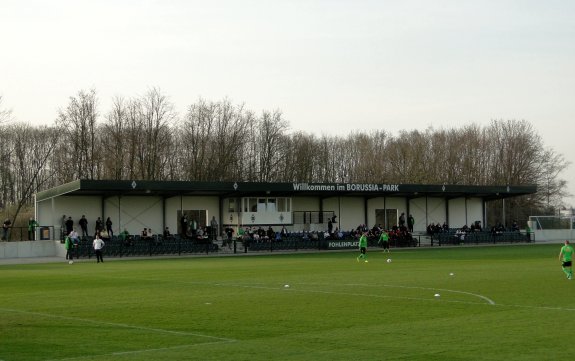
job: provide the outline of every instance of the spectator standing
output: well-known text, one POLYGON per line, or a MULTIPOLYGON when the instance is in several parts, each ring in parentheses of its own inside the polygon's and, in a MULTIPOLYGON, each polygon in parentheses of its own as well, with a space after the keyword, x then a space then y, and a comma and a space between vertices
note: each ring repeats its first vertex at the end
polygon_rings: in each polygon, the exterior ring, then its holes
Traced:
POLYGON ((409 232, 413 233, 414 221, 414 217, 410 214, 407 220, 408 228, 409 232))
MULTIPOLYGON (((227 243, 228 248, 232 248, 231 247, 233 240, 234 229, 230 226, 229 226, 224 229, 227 238, 225 242, 226 245, 227 243)), ((223 243, 222 246, 224 245, 223 243)))
POLYGON ((210 223, 211 230, 211 234, 212 240, 215 240, 217 236, 219 233, 218 226, 219 228, 218 223, 215 217, 214 215, 210 223))
POLYGON ((63 241, 65 241, 65 237, 70 233, 66 233, 66 215, 63 215, 61 219, 61 225, 60 223, 61 229, 60 227, 61 239, 63 241))
POLYGON ((181 231, 180 231, 183 238, 185 238, 187 237, 188 227, 188 219, 186 214, 185 214, 181 217, 180 222, 180 227, 181 231))
POLYGON ((100 234, 103 229, 103 220, 102 222, 101 217, 98 217, 95 223, 95 234, 100 234))
POLYGON ((105 243, 100 237, 98 233, 96 233, 95 238, 93 242, 93 247, 96 254, 97 259, 97 263, 103 262, 102 252, 103 246, 104 248, 105 243))
POLYGON ((194 219, 196 218, 192 218, 190 226, 191 230, 192 236, 195 236, 197 232, 198 228, 198 225, 196 220, 194 219))
POLYGON ((108 234, 108 237, 111 238, 113 237, 113 233, 112 226, 113 224, 110 217, 107 217, 107 219, 105 223, 106 225, 106 230, 108 234))
POLYGON ((35 240, 36 228, 38 227, 38 223, 36 221, 33 217, 30 217, 28 224, 28 239, 31 240, 35 240))
POLYGON ((88 235, 88 222, 84 214, 78 222, 81 228, 82 233, 82 237, 87 237, 88 235))
POLYGON ((69 216, 65 222, 66 235, 69 235, 71 231, 72 232, 74 224, 74 223, 71 216, 69 216))
POLYGON ((399 226, 401 227, 405 226, 406 219, 405 214, 405 213, 401 213, 400 217, 399 218, 399 226))
POLYGON ((7 241, 8 239, 9 229, 11 225, 11 223, 10 219, 6 218, 4 222, 3 223, 3 235, 2 240, 3 240, 7 241))

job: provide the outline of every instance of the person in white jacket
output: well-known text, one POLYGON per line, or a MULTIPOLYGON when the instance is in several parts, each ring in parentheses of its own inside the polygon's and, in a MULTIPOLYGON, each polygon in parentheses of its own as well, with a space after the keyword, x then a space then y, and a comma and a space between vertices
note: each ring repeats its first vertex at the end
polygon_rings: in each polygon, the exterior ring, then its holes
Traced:
POLYGON ((93 247, 95 251, 97 259, 97 263, 103 262, 102 254, 102 250, 105 244, 105 243, 100 237, 98 233, 97 232, 95 238, 93 242, 93 247))

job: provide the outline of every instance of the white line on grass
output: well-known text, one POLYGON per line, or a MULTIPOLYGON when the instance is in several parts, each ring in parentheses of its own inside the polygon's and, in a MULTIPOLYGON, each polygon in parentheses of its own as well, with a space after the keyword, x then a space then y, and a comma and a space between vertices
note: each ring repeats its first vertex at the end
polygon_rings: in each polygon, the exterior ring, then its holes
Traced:
MULTIPOLYGON (((425 290, 446 292, 463 294, 468 295, 482 299, 489 304, 494 305, 497 303, 485 296, 464 291, 446 289, 428 288, 424 287, 408 286, 380 285, 354 284, 343 284, 343 286, 384 287, 392 288, 419 289, 425 290)), ((210 286, 210 285, 222 287, 222 286, 239 287, 258 289, 266 289, 273 290, 277 288, 260 284, 256 285, 254 284, 248 285, 224 283, 211 283, 199 282, 183 281, 178 283, 210 286)), ((366 296, 382 298, 396 298, 416 300, 430 300, 426 298, 419 298, 395 296, 368 295, 364 294, 356 294, 359 296, 366 296)), ((330 284, 317 284, 303 283, 303 285, 316 285, 333 286, 330 284)), ((166 280, 154 279, 145 279, 148 281, 164 281, 166 280)), ((350 295, 355 295, 348 293, 335 293, 333 294, 350 295)), ((320 292, 322 291, 304 290, 307 292, 320 292)), ((113 277, 116 278, 121 278, 126 279, 126 277, 113 277)), ((460 302, 458 301, 448 301, 451 302, 460 302)))
MULTIPOLYGON (((481 295, 463 291, 422 287, 412 286, 382 285, 354 284, 342 284, 345 286, 358 286, 377 287, 381 286, 386 287, 404 288, 413 289, 419 289, 441 291, 471 295, 485 300, 489 305, 503 307, 517 308, 538 309, 560 311, 567 311, 571 312, 575 311, 575 308, 569 308, 553 306, 536 306, 528 305, 506 304, 497 303, 486 297, 481 295)), ((290 291, 309 292, 329 294, 334 294, 380 298, 393 298, 415 300, 436 301, 429 298, 406 297, 400 296, 390 296, 367 294, 349 293, 345 293, 329 291, 303 290, 295 288, 290 288, 290 291)), ((447 300, 443 299, 444 302, 468 304, 477 304, 484 305, 485 303, 467 301, 451 300, 447 300)), ((328 286, 332 286, 332 284, 317 284, 303 283, 303 285, 310 285, 315 286, 319 285, 328 286)), ((257 286, 256 288, 261 288, 263 287, 257 286)), ((278 289, 276 287, 272 289, 278 289)))
POLYGON ((164 333, 185 336, 192 336, 196 337, 216 340, 217 341, 195 343, 175 346, 162 348, 144 349, 130 351, 126 351, 94 355, 95 354, 76 357, 48 360, 45 361, 55 361, 78 360, 95 357, 134 354, 156 351, 161 351, 184 348, 199 346, 236 342, 237 340, 233 339, 206 335, 197 333, 177 331, 139 326, 132 325, 121 323, 114 323, 80 318, 36 312, 11 309, 4 308, 0 308, 0 311, 5 312, 25 314, 65 320, 76 321, 108 326, 125 328, 158 333, 164 333))
MULTIPOLYGON (((223 286, 247 288, 261 289, 276 290, 280 289, 285 292, 302 292, 323 294, 379 298, 403 299, 405 300, 420 301, 437 302, 437 299, 429 298, 382 295, 380 295, 361 293, 339 292, 314 290, 305 290, 297 288, 297 284, 292 284, 288 290, 278 286, 272 287, 243 285, 239 284, 227 284, 219 283, 212 285, 219 286, 223 286)), ((496 303, 484 296, 463 291, 452 290, 409 286, 400 286, 382 285, 388 287, 393 287, 410 288, 443 291, 466 294, 478 297, 488 302, 478 302, 454 300, 441 299, 441 302, 455 303, 464 304, 483 305, 498 307, 521 308, 574 312, 575 308, 568 308, 549 306, 542 306, 520 305, 496 303)), ((301 283, 298 285, 314 285, 333 286, 330 284, 317 284, 301 283)), ((343 284, 346 286, 359 286, 356 284, 343 284)), ((367 286, 375 287, 378 285, 362 285, 367 286)))
POLYGON ((0 308, 0 311, 33 315, 46 317, 51 318, 56 318, 66 320, 75 321, 79 321, 83 322, 117 327, 127 328, 160 333, 164 333, 185 336, 193 336, 218 340, 228 342, 237 341, 233 339, 219 337, 187 332, 162 329, 139 326, 120 323, 116 323, 87 319, 78 318, 66 316, 50 314, 38 312, 28 311, 0 308))
POLYGON ((190 348, 198 346, 203 346, 226 343, 234 342, 234 339, 229 341, 219 341, 202 343, 198 343, 183 345, 161 348, 144 349, 138 350, 117 352, 98 354, 87 355, 75 357, 57 359, 53 359, 45 360, 43 361, 67 361, 87 359, 91 359, 95 357, 116 356, 145 353, 149 352, 166 351, 179 349, 190 348))
MULTIPOLYGON (((289 290, 279 286, 267 286, 255 285, 237 284, 215 283, 214 286, 260 289, 273 290, 281 290, 284 292, 295 292, 312 293, 334 295, 352 296, 378 298, 400 299, 418 301, 438 302, 438 300, 430 297, 429 298, 381 295, 361 293, 341 292, 330 291, 310 290, 297 288, 297 285, 301 285, 316 286, 320 285, 325 286, 333 286, 332 284, 302 283, 291 284, 289 290)), ((505 304, 497 303, 484 296, 463 291, 422 287, 408 286, 378 285, 341 284, 345 286, 364 286, 375 287, 382 286, 386 287, 409 288, 442 291, 465 294, 475 296, 484 300, 488 303, 478 302, 454 300, 441 299, 442 302, 478 305, 484 305, 498 307, 536 309, 558 311, 574 312, 575 308, 568 308, 553 306, 537 306, 527 305, 505 304)), ((208 286, 208 283, 187 282, 193 284, 198 284, 208 286)))
MULTIPOLYGON (((288 289, 279 286, 267 286, 263 284, 245 284, 217 283, 186 281, 179 281, 176 283, 206 286, 232 287, 273 290, 278 290, 296 292, 303 292, 342 295, 378 298, 388 298, 403 299, 419 301, 431 301, 436 302, 439 300, 432 298, 410 297, 398 296, 380 295, 357 293, 309 290, 298 289, 296 284, 292 284, 292 287, 288 289)), ((525 308, 542 309, 564 311, 575 311, 575 308, 568 308, 545 306, 513 305, 509 305, 498 303, 485 296, 469 292, 455 290, 431 288, 412 286, 381 285, 353 284, 342 284, 346 286, 390 287, 419 289, 464 294, 479 298, 487 302, 477 302, 441 299, 442 302, 485 305, 486 303, 492 306, 525 308)), ((319 285, 326 286, 333 286, 333 284, 303 283, 299 283, 299 285, 308 285, 315 286, 319 285)), ((148 281, 166 281, 163 279, 145 279, 148 281)), ((115 278, 127 279, 127 277, 112 277, 115 278)))
POLYGON ((492 305, 496 304, 494 301, 487 297, 482 295, 469 292, 447 289, 434 288, 414 286, 389 285, 383 284, 385 285, 378 285, 356 284, 347 284, 344 286, 355 286, 372 287, 376 287, 380 286, 388 288, 396 288, 413 289, 417 289, 433 291, 439 291, 452 293, 456 293, 468 295, 480 298, 484 300, 488 303, 492 305))
MULTIPOLYGON (((333 291, 307 290, 291 287, 288 290, 281 286, 282 291, 326 294, 348 296, 353 296, 377 298, 384 298, 399 299, 421 301, 430 301, 437 302, 437 299, 417 297, 396 296, 386 295, 378 295, 366 293, 339 292, 333 291)), ((278 286, 273 287, 269 286, 257 286, 241 284, 235 284, 217 283, 211 285, 223 287, 233 287, 253 289, 277 290, 281 288, 278 286)), ((454 303, 477 304, 482 305, 486 303, 451 300, 444 300, 441 301, 454 303)), ((492 305, 497 305, 494 303, 488 303, 492 305)), ((202 285, 207 285, 209 284, 202 283, 202 285)))
POLYGON ((554 306, 539 306, 523 305, 503 304, 498 304, 495 306, 500 306, 518 308, 539 309, 547 310, 562 311, 571 311, 569 312, 575 311, 575 308, 566 308, 554 306))

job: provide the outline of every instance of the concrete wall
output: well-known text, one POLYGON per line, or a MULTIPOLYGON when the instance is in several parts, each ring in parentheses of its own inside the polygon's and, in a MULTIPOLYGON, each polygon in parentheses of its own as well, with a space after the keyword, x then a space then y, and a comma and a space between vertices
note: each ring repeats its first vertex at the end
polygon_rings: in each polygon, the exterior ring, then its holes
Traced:
POLYGON ((446 211, 445 204, 446 201, 442 198, 427 198, 427 212, 426 227, 430 224, 435 224, 439 223, 441 225, 447 221, 446 211))
POLYGON ((467 218, 466 223, 469 227, 476 221, 481 221, 481 227, 485 227, 483 220, 483 213, 482 200, 479 198, 471 198, 467 200, 467 218))
POLYGON ((482 225, 483 227, 482 202, 480 198, 472 198, 466 199, 462 198, 458 198, 449 201, 449 217, 448 224, 450 228, 460 228, 465 225, 471 226, 476 221, 482 221, 482 225))
POLYGON ((339 224, 333 227, 339 226, 342 231, 348 231, 357 228, 357 226, 366 222, 366 218, 363 204, 363 200, 360 198, 347 198, 341 197, 341 213, 338 217, 339 224))
POLYGON ((19 242, 0 242, 0 259, 9 258, 24 258, 65 256, 65 251, 63 245, 58 241, 23 241, 19 242))
POLYGON ((54 198, 41 202, 37 202, 37 213, 36 218, 40 226, 54 226, 53 230, 52 239, 59 239, 61 230, 61 224, 62 216, 72 217, 77 231, 81 233, 79 225, 77 223, 80 219, 82 215, 85 215, 88 221, 88 230, 91 234, 94 230, 96 217, 102 216, 102 202, 101 197, 88 197, 81 196, 77 197, 60 197, 54 198))
POLYGON ((219 197, 176 197, 165 200, 161 197, 156 196, 138 197, 108 197, 103 200, 99 197, 67 197, 63 196, 37 203, 37 218, 41 226, 54 226, 54 230, 51 234, 52 239, 60 239, 61 220, 63 215, 72 217, 76 229, 80 233, 78 222, 82 215, 85 215, 88 221, 88 232, 93 235, 97 217, 101 217, 104 222, 108 216, 112 220, 114 233, 119 234, 123 229, 127 229, 131 234, 139 234, 144 228, 151 228, 154 233, 162 233, 164 225, 169 227, 174 234, 178 227, 178 212, 182 206, 184 210, 193 209, 207 209, 208 220, 215 215, 219 224, 223 223, 219 220, 219 197), (165 201, 165 215, 163 212, 165 201))
MULTIPOLYGON (((427 227, 426 220, 426 198, 418 198, 410 200, 409 207, 410 211, 409 212, 414 218, 414 232, 425 232, 427 227)), ((406 213, 408 216, 410 215, 406 213)))
POLYGON ((564 229, 562 230, 535 230, 533 233, 532 239, 534 238, 535 242, 555 242, 559 243, 569 239, 570 243, 575 241, 575 230, 570 230, 564 229))

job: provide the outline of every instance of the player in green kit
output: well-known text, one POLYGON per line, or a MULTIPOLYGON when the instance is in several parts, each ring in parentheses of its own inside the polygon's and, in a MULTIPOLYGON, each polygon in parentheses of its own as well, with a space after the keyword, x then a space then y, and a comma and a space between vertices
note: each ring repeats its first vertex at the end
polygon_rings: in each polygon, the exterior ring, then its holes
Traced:
POLYGON ((388 253, 390 252, 389 245, 389 237, 388 233, 384 230, 382 230, 382 231, 379 238, 379 243, 383 248, 383 253, 387 252, 388 253))
POLYGON ((358 263, 361 257, 363 259, 366 263, 368 262, 367 257, 366 250, 367 252, 367 232, 364 232, 361 236, 359 240, 359 246, 360 254, 357 258, 358 263))
POLYGON ((572 259, 574 252, 574 248, 570 245, 568 240, 566 240, 564 246, 562 246, 559 256, 559 259, 562 263, 562 267, 563 271, 567 276, 567 277, 570 281, 572 278, 572 259))

